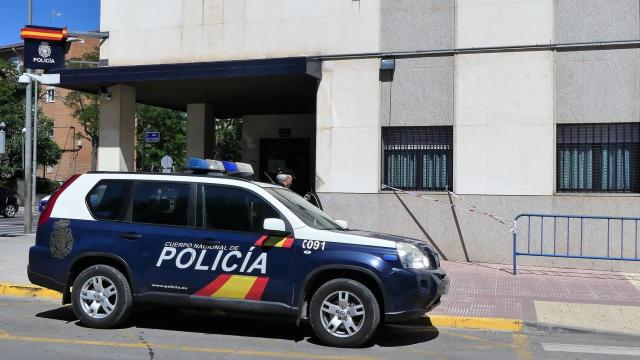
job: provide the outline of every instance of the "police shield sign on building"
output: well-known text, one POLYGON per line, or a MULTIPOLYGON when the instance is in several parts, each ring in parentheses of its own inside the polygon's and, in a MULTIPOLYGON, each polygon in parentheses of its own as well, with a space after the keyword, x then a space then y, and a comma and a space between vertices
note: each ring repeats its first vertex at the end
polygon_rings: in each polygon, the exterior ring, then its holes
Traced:
POLYGON ((21 36, 24 40, 25 44, 24 59, 24 64, 26 68, 35 69, 51 69, 64 67, 67 31, 65 28, 57 28, 34 26, 27 26, 21 30, 21 36))

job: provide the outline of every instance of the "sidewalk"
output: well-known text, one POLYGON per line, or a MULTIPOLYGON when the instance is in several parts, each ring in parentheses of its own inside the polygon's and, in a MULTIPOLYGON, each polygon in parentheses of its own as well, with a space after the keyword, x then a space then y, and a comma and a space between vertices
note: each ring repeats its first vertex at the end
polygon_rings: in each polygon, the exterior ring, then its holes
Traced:
POLYGON ((0 284, 9 283, 23 285, 30 284, 27 275, 28 253, 30 247, 34 245, 35 241, 35 234, 23 235, 12 237, 0 237, 0 284))
MULTIPOLYGON (((625 333, 640 336, 640 273, 634 274, 584 270, 528 267, 519 267, 517 276, 510 275, 511 265, 457 263, 444 261, 443 265, 451 280, 450 292, 442 299, 442 304, 429 314, 442 326, 460 321, 472 325, 473 321, 493 324, 492 319, 510 319, 533 323, 541 323, 554 326, 589 329, 599 331, 625 333)), ((10 238, 0 238, 0 289, 4 284, 19 285, 30 285, 26 272, 29 248, 34 242, 34 234, 10 238)), ((31 292, 21 289, 28 296, 38 296, 57 297, 45 292, 31 292)), ((482 328, 506 330, 497 326, 489 325, 482 328)), ((464 325, 454 327, 468 327, 464 325)))
POLYGON ((443 266, 452 280, 449 294, 443 298, 441 305, 434 310, 431 314, 457 316, 517 319, 529 322, 543 323, 556 326, 582 328, 640 335, 640 274, 627 274, 599 271, 568 269, 520 267, 517 276, 512 275, 510 265, 475 264, 449 262, 443 262, 443 266))

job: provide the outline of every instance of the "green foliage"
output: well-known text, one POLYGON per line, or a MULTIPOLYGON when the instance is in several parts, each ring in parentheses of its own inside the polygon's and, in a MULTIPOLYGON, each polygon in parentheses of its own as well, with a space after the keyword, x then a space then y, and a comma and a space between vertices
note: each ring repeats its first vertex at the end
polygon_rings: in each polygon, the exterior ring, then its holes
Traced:
MULTIPOLYGON (((78 139, 84 139, 90 142, 92 151, 91 170, 97 170, 97 153, 99 142, 99 98, 97 95, 76 91, 72 91, 63 99, 63 103, 72 110, 72 115, 81 126, 83 131, 75 133, 78 139)), ((99 55, 97 47, 94 51, 83 55, 81 58, 71 60, 92 61, 98 61, 99 55)), ((87 67, 86 64, 69 63, 66 67, 73 68, 87 67)))
POLYGON ((60 183, 56 181, 45 178, 37 177, 36 180, 36 193, 39 194, 52 194, 60 185, 60 183))
POLYGON ((137 168, 143 171, 157 171, 161 168, 160 161, 163 156, 168 155, 172 157, 175 168, 184 168, 186 160, 186 114, 182 112, 146 105, 137 105, 136 110, 137 125, 136 134, 137 139, 136 154, 137 168), (144 135, 146 131, 156 131, 160 132, 160 142, 147 144, 144 143, 144 135), (144 168, 142 170, 143 148, 144 146, 144 168))
MULTIPOLYGON (((20 71, 15 66, 5 61, 0 60, 0 120, 6 124, 6 153, 0 156, 0 179, 9 184, 14 179, 22 176, 22 158, 23 136, 22 130, 24 126, 24 104, 25 90, 17 84, 17 77, 20 71)), ((49 137, 54 123, 39 111, 38 116, 38 150, 37 157, 38 165, 45 166, 51 166, 57 164, 61 156, 61 150, 49 137)))
POLYGON ((92 151, 91 171, 97 170, 97 151, 99 143, 99 99, 97 95, 89 94, 76 91, 72 91, 63 99, 63 103, 72 111, 72 115, 82 127, 82 131, 76 133, 77 139, 84 139, 90 142, 92 151))
POLYGON ((214 159, 225 160, 240 161, 242 154, 241 144, 242 134, 242 118, 231 118, 229 119, 216 119, 215 132, 216 142, 214 159))

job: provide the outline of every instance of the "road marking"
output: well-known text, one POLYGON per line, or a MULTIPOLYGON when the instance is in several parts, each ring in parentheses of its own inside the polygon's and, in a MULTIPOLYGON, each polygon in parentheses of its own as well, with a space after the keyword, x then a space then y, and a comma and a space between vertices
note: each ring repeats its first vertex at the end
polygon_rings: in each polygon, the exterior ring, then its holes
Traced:
POLYGON ((513 334, 514 349, 516 354, 516 360, 533 360, 533 356, 530 349, 528 336, 524 334, 513 334))
POLYGON ((640 356, 640 348, 618 347, 584 345, 566 344, 548 343, 540 343, 545 351, 554 352, 584 353, 592 354, 609 355, 639 356, 640 356))
POLYGON ((155 350, 172 350, 186 352, 231 354, 251 357, 292 358, 323 360, 373 360, 378 358, 360 356, 340 356, 324 355, 296 352, 278 352, 228 349, 224 348, 212 348, 180 345, 176 344, 163 344, 136 342, 121 342, 71 339, 22 336, 13 335, 3 330, 0 330, 0 340, 39 343, 94 346, 142 349, 147 350, 149 345, 155 350))

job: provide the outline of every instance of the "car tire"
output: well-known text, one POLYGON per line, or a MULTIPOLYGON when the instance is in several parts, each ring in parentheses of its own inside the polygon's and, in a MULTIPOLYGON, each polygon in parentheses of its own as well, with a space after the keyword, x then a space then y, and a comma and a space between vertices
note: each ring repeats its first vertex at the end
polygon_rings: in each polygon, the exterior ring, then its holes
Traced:
POLYGON ((351 348, 359 346, 370 340, 377 330, 381 321, 380 307, 376 298, 372 291, 360 282, 350 279, 340 278, 328 282, 321 286, 312 296, 309 308, 309 318, 313 331, 320 341, 331 346, 351 348))
POLYGON ((105 265, 93 265, 80 273, 74 281, 71 299, 73 311, 81 324, 94 328, 112 328, 122 323, 130 314, 133 303, 132 292, 128 281, 122 273, 113 267, 105 265))
POLYGON ((6 218, 11 218, 15 217, 16 213, 17 213, 17 209, 16 205, 12 204, 6 204, 3 210, 3 216, 6 218))

